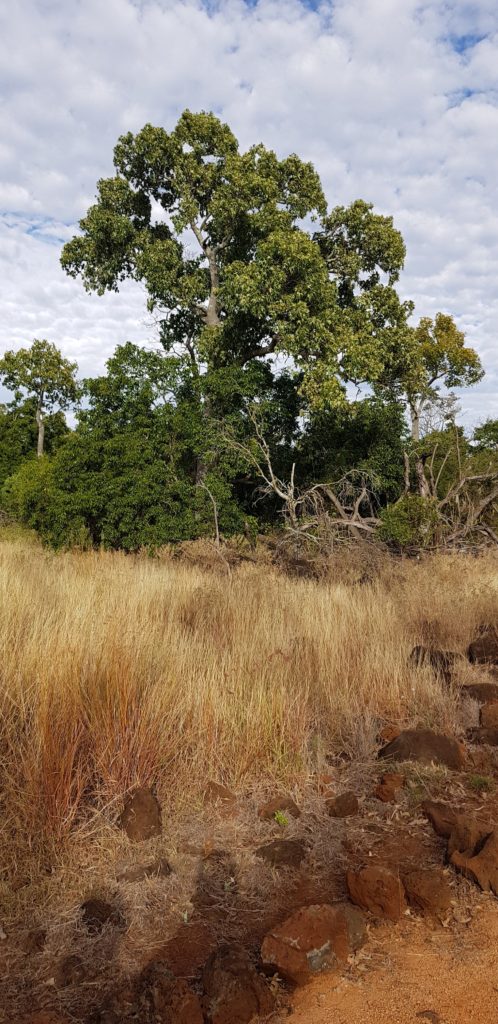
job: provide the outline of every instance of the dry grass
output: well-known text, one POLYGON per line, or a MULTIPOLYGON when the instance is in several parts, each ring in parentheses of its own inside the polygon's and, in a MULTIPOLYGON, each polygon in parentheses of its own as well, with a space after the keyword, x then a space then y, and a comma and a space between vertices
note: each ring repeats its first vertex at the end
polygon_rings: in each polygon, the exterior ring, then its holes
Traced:
POLYGON ((427 639, 462 651, 481 622, 497 621, 498 567, 494 558, 436 557, 421 563, 385 563, 367 585, 357 586, 290 579, 265 566, 244 565, 228 577, 209 574, 184 561, 169 558, 153 560, 106 553, 52 555, 35 544, 10 540, 0 543, 0 755, 3 837, 11 865, 19 855, 21 835, 32 860, 53 838, 58 844, 76 831, 114 820, 124 793, 135 784, 154 783, 164 801, 195 807, 207 776, 236 787, 273 777, 283 781, 322 767, 326 753, 343 748, 366 758, 373 748, 376 732, 385 721, 422 722, 452 730, 456 706, 428 670, 413 670, 406 660, 412 645, 427 639))
MULTIPOLYGON (((200 891, 206 883, 211 904, 221 905, 216 935, 235 941, 265 919, 263 914, 335 894, 344 858, 344 824, 328 817, 313 772, 332 771, 336 787, 355 788, 364 802, 364 814, 346 830, 351 849, 373 839, 364 822, 374 819, 378 843, 399 827, 399 811, 370 799, 378 769, 372 758, 379 729, 387 722, 430 725, 457 732, 465 710, 428 669, 415 669, 407 660, 413 644, 427 642, 463 652, 481 623, 498 623, 498 563, 494 557, 440 556, 417 562, 395 562, 371 553, 335 559, 324 582, 290 578, 266 563, 264 550, 238 567, 231 551, 221 560, 209 546, 190 545, 179 558, 169 554, 155 560, 103 553, 50 554, 29 538, 10 533, 0 539, 0 917, 9 938, 2 946, 7 987, 2 999, 7 1007, 30 1005, 33 993, 50 1008, 53 990, 46 985, 63 953, 76 948, 85 965, 85 984, 62 990, 64 1007, 78 1018, 78 1007, 97 1005, 103 991, 167 944, 179 954, 200 932, 196 952, 205 959, 200 891), (275 822, 259 822, 258 804, 279 785, 289 788, 303 809, 302 818, 285 826, 285 836, 304 836, 309 852, 304 879, 280 878, 255 858, 254 847, 282 831, 275 822), (126 791, 137 784, 155 784, 163 806, 164 835, 138 851, 114 825, 126 791), (90 893, 116 897, 127 923, 124 932, 90 939, 82 929, 78 907, 90 893), (119 886, 119 865, 163 855, 175 866, 172 877, 119 886), (202 791, 209 776, 243 793, 233 817, 202 803, 202 791), (202 883, 202 858, 189 855, 194 848, 224 851, 217 876, 202 883), (26 959, 21 942, 33 926, 48 930, 44 953, 26 959), (337 757, 343 750, 353 756, 351 762, 337 757)), ((460 784, 443 771, 416 769, 405 799, 438 794, 460 784)))

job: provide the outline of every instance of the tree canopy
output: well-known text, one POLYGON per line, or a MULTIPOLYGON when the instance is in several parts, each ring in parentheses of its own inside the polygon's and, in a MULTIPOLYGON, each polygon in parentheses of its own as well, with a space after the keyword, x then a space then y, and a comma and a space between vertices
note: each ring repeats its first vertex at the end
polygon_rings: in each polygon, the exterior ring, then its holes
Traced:
POLYGON ((391 218, 374 213, 370 204, 359 201, 347 208, 339 206, 328 215, 320 180, 313 166, 294 154, 282 159, 259 143, 243 153, 231 129, 212 114, 184 112, 172 132, 150 125, 120 137, 114 151, 115 176, 99 181, 97 200, 80 222, 81 233, 64 246, 61 262, 68 274, 81 277, 88 291, 116 290, 126 277, 145 283, 149 308, 158 318, 163 345, 169 351, 186 350, 193 362, 211 367, 245 363, 277 353, 291 358, 302 371, 301 388, 308 401, 317 405, 342 400, 347 380, 373 382, 394 372, 403 360, 407 318, 413 307, 400 301, 394 287, 405 257, 404 243, 391 218))
POLYGON ((37 456, 43 455, 45 426, 44 420, 46 411, 63 410, 68 408, 76 401, 78 393, 76 378, 77 364, 65 359, 55 345, 45 340, 35 339, 29 348, 22 348, 16 351, 7 351, 0 361, 0 377, 6 388, 14 392, 14 400, 17 404, 24 398, 33 399, 34 407, 34 415, 37 425, 37 456))

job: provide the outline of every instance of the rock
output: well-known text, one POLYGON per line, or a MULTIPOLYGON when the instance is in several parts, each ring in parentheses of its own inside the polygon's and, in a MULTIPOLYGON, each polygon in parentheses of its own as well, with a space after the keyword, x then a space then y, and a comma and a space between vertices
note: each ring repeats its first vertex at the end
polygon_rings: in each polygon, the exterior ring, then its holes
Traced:
POLYGON ((471 857, 478 853, 484 843, 490 835, 492 831, 492 826, 469 816, 463 815, 458 815, 449 837, 447 851, 450 861, 454 852, 464 854, 468 857, 471 857))
POLYGON ((81 983, 85 977, 85 970, 82 959, 76 954, 65 956, 58 964, 54 975, 54 979, 56 988, 63 988, 81 983))
POLYGON ((379 734, 379 741, 385 744, 389 743, 401 734, 401 729, 397 726, 391 725, 387 725, 382 728, 379 734))
POLYGON ((60 1016, 61 1015, 48 1011, 36 1011, 20 1018, 16 1018, 16 1024, 70 1024, 69 1018, 60 1016))
POLYGON ((458 815, 447 803, 426 800, 422 802, 421 808, 428 818, 436 834, 441 837, 448 838, 456 824, 458 815))
POLYGON ((150 789, 142 787, 137 789, 126 798, 124 808, 119 820, 119 824, 130 840, 137 842, 144 841, 160 835, 162 830, 160 805, 157 799, 150 789))
POLYGON ((147 864, 136 864, 122 869, 117 876, 118 881, 135 882, 152 877, 167 877, 172 873, 172 869, 166 858, 161 857, 147 864))
POLYGON ((277 970, 284 979, 297 985, 305 984, 317 974, 335 969, 341 964, 346 962, 349 955, 358 949, 365 941, 366 932, 363 914, 346 902, 333 905, 327 904, 304 907, 267 934, 262 945, 262 958, 264 963, 277 970))
POLYGON ((148 1004, 153 1014, 153 1019, 161 1024, 203 1024, 204 1019, 200 1000, 185 981, 175 978, 166 965, 159 961, 149 965, 142 974, 140 980, 141 1002, 148 1004))
POLYGON ((399 877, 384 867, 371 865, 357 871, 349 870, 346 876, 347 886, 352 902, 377 917, 384 918, 394 921, 398 921, 406 909, 406 904, 403 886, 399 877))
POLYGON ((482 706, 480 710, 480 723, 481 727, 498 730, 498 699, 482 706))
POLYGON ((498 746, 498 728, 491 728, 477 727, 479 728, 469 729, 467 735, 470 742, 476 744, 481 745, 498 746))
POLYGON ((95 935, 101 933, 105 924, 108 922, 115 925, 119 925, 123 924, 123 919, 119 911, 111 904, 99 898, 91 897, 82 904, 80 909, 82 922, 88 933, 95 935))
POLYGON ((351 816, 357 814, 359 810, 359 805, 357 797, 352 791, 347 791, 327 800, 326 805, 328 813, 331 817, 342 818, 351 816))
POLYGON ((447 877, 441 869, 435 868, 413 870, 402 877, 403 883, 409 904, 418 912, 427 916, 434 916, 442 920, 447 914, 451 904, 452 892, 447 877))
POLYGON ((492 626, 485 626, 481 628, 480 636, 469 645, 468 652, 468 658, 473 663, 490 664, 498 664, 498 630, 492 626))
POLYGON ((289 866, 288 867, 298 868, 306 855, 306 847, 303 841, 299 840, 292 840, 278 839, 274 841, 263 845, 256 850, 256 856, 264 860, 273 867, 289 866))
POLYGON ((212 781, 208 781, 203 794, 205 804, 215 803, 232 804, 236 802, 236 796, 228 788, 221 784, 212 781))
POLYGON ((248 1024, 272 1013, 275 1008, 276 1000, 266 980, 258 974, 247 953, 243 949, 223 947, 209 958, 203 972, 204 997, 203 1005, 208 1024, 248 1024))
POLYGON ((446 683, 450 683, 453 669, 456 661, 462 656, 457 653, 450 651, 446 651, 421 645, 417 645, 412 649, 409 661, 417 667, 428 667, 446 683))
POLYGON ((32 955, 41 951, 45 945, 47 934, 44 928, 36 928, 28 932, 24 937, 21 943, 21 947, 27 955, 32 955))
POLYGON ((451 864, 466 877, 477 884, 482 890, 487 892, 491 891, 498 897, 498 830, 490 834, 478 852, 471 857, 455 849, 450 858, 451 864))
POLYGON ((385 773, 374 791, 374 796, 381 801, 387 803, 391 803, 396 802, 405 783, 405 776, 398 773, 385 773))
POLYGON ((482 683, 465 684, 460 687, 460 692, 465 696, 482 703, 498 700, 498 683, 492 682, 480 682, 482 683))
POLYGON ((430 730, 406 730, 379 751, 379 758, 389 758, 396 761, 407 761, 412 760, 426 764, 436 763, 443 764, 452 769, 459 770, 464 766, 466 758, 463 746, 455 739, 434 732, 430 730))
POLYGON ((258 811, 258 815, 261 820, 270 820, 274 819, 277 812, 281 812, 296 818, 300 817, 301 811, 294 801, 290 796, 282 795, 276 797, 262 806, 258 811))

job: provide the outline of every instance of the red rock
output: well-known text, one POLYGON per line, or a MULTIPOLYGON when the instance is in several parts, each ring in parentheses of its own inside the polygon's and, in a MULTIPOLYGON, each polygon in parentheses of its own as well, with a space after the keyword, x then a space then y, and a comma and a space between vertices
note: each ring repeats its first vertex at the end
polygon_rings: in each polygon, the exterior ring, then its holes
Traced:
POLYGON ((119 825, 126 833, 129 839, 136 842, 144 841, 160 835, 162 830, 161 821, 161 809, 157 799, 150 789, 142 787, 137 789, 126 798, 124 808, 119 820, 119 825))
POLYGON ((389 758, 396 761, 407 761, 412 760, 426 764, 436 763, 443 764, 452 769, 459 770, 464 766, 466 758, 464 748, 457 740, 428 730, 405 730, 379 752, 379 758, 389 758))
POLYGON ((380 742, 387 744, 393 740, 400 735, 401 731, 399 727, 392 725, 388 725, 383 727, 379 734, 379 738, 380 742))
POLYGON ((166 965, 159 961, 149 965, 143 973, 140 979, 141 999, 142 1005, 145 1001, 153 1012, 153 1019, 161 1024, 203 1024, 204 1019, 200 1000, 185 981, 175 978, 166 965))
POLYGON ((290 796, 280 795, 263 805, 258 811, 258 815, 261 820, 270 820, 274 819, 277 812, 281 812, 296 818, 300 817, 301 811, 294 801, 290 796))
POLYGON ((365 941, 365 925, 363 914, 346 902, 334 905, 314 905, 300 909, 285 921, 267 934, 262 945, 262 958, 264 963, 277 970, 284 979, 297 985, 305 984, 317 974, 333 970, 346 961, 349 955, 358 949, 365 941))
POLYGON ((479 727, 468 731, 468 737, 471 742, 479 745, 498 746, 498 728, 489 728, 479 727))
POLYGON ((403 886, 399 877, 384 867, 371 865, 357 871, 349 870, 346 877, 347 885, 352 902, 377 917, 389 919, 395 921, 399 920, 406 909, 406 904, 403 886))
POLYGON ((204 992, 203 1006, 209 1024, 248 1024, 272 1013, 275 1008, 276 1000, 266 980, 259 975, 246 952, 241 949, 224 947, 210 957, 204 969, 203 976, 204 992))
POLYGON ((223 785, 210 780, 207 784, 204 791, 204 803, 209 804, 213 803, 215 804, 219 803, 227 805, 234 804, 236 801, 236 796, 228 788, 223 785))
POLYGON ((306 855, 306 847, 303 841, 299 840, 292 840, 279 839, 263 845, 256 850, 256 856, 264 860, 273 867, 286 866, 295 868, 299 867, 306 855))
POLYGON ((483 682, 479 683, 465 684, 460 687, 460 692, 465 696, 481 703, 485 703, 498 700, 498 683, 492 682, 483 682))
POLYGON ((468 649, 468 657, 471 662, 476 663, 484 663, 498 664, 498 630, 492 626, 481 627, 481 635, 471 643, 468 649))
POLYGON ((490 835, 492 831, 492 826, 482 821, 478 820, 466 815, 458 815, 448 840, 448 856, 450 860, 454 852, 460 853, 470 857, 477 853, 479 848, 481 848, 483 843, 490 835))
POLYGON ((398 773, 385 773, 374 791, 374 796, 381 801, 387 803, 396 802, 402 789, 405 784, 405 776, 398 773))
POLYGON ((477 884, 482 890, 487 892, 491 891, 498 897, 498 830, 489 835, 478 852, 471 856, 456 850, 451 854, 450 859, 451 864, 466 877, 477 884))
POLYGON ((435 868, 413 870, 403 876, 403 884, 410 906, 420 913, 427 916, 434 916, 440 919, 445 917, 451 905, 452 892, 447 877, 441 869, 435 868))
POLYGON ((347 791, 337 795, 327 800, 326 805, 328 813, 331 817, 342 818, 352 816, 358 813, 359 809, 358 797, 351 791, 347 791))
POLYGON ((498 729, 498 700, 496 700, 485 704, 480 711, 480 725, 485 728, 498 729))
POLYGON ((424 800, 421 806, 423 811, 428 818, 436 834, 441 837, 448 838, 455 826, 458 815, 449 805, 442 802, 437 802, 429 800, 424 800))

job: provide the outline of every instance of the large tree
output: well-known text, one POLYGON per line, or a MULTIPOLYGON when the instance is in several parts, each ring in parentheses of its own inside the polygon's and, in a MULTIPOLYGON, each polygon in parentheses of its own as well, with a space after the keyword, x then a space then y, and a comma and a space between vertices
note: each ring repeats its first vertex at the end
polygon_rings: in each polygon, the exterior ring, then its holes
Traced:
POLYGON ((0 377, 6 388, 14 392, 15 401, 19 402, 24 399, 32 399, 37 429, 37 454, 40 458, 44 453, 45 419, 46 413, 69 408, 77 400, 78 390, 76 379, 77 364, 65 359, 55 345, 45 340, 35 339, 30 348, 22 348, 16 351, 7 351, 0 361, 0 377))
POLYGON ((81 233, 64 246, 61 263, 70 276, 80 276, 89 291, 117 290, 124 279, 131 278, 146 285, 149 308, 158 317, 163 345, 169 351, 182 347, 198 370, 251 362, 280 352, 300 368, 302 393, 315 405, 343 400, 347 380, 374 382, 391 374, 402 360, 409 304, 401 303, 394 288, 404 257, 404 245, 390 218, 375 215, 369 205, 361 202, 327 213, 322 187, 313 166, 294 155, 281 159, 260 144, 242 153, 231 129, 212 114, 184 112, 172 132, 147 124, 139 133, 121 136, 114 150, 115 176, 99 181, 97 200, 80 223, 81 233))

